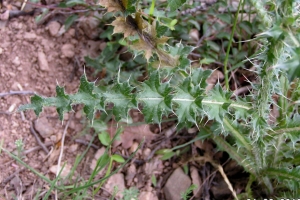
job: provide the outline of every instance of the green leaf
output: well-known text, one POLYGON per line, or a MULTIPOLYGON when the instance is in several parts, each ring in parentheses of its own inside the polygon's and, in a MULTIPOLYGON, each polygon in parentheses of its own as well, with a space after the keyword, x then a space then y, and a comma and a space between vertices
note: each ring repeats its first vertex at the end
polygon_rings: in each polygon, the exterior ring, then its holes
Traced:
POLYGON ((164 154, 172 152, 172 150, 170 149, 160 149, 156 151, 155 154, 160 155, 164 155, 164 154))
POLYGON ((63 116, 65 112, 68 112, 72 110, 71 103, 71 101, 69 95, 66 95, 65 92, 64 88, 59 86, 56 86, 56 90, 57 96, 55 100, 55 106, 57 111, 59 115, 60 120, 63 120, 63 116))
POLYGON ((189 67, 190 67, 191 61, 187 58, 182 58, 182 56, 179 60, 179 65, 177 67, 184 70, 185 69, 189 67))
POLYGON ((201 28, 199 22, 195 20, 191 19, 189 19, 188 22, 189 23, 194 25, 197 30, 200 30, 201 28))
POLYGON ((287 169, 283 168, 283 169, 272 168, 268 168, 266 171, 267 174, 274 177, 279 178, 277 179, 282 180, 293 181, 299 183, 300 181, 300 169, 298 165, 296 168, 291 169, 287 169))
POLYGON ((223 13, 225 14, 217 14, 217 17, 223 21, 224 22, 230 25, 232 24, 232 19, 231 14, 223 13))
POLYGON ((127 16, 136 12, 136 10, 135 6, 129 6, 131 7, 127 7, 125 12, 124 15, 127 16))
POLYGON ((109 133, 105 131, 101 132, 99 135, 98 133, 98 137, 102 145, 103 144, 104 146, 108 146, 110 144, 111 140, 109 133))
POLYGON ((216 61, 217 60, 210 58, 207 57, 203 58, 201 61, 200 59, 200 64, 210 64, 216 61))
POLYGON ((35 22, 37 23, 41 21, 49 12, 49 9, 43 9, 43 11, 42 9, 43 13, 39 15, 38 14, 35 18, 35 22))
POLYGON ((142 84, 142 86, 143 90, 137 95, 137 99, 142 102, 143 102, 144 107, 142 111, 144 115, 145 119, 146 122, 151 123, 156 123, 160 124, 162 120, 162 116, 168 114, 171 110, 171 104, 172 96, 170 95, 171 91, 171 88, 168 83, 162 83, 160 82, 160 78, 158 72, 156 71, 150 75, 150 78, 142 84))
MULTIPOLYGON (((153 16, 158 17, 156 18, 166 17, 166 12, 162 10, 157 10, 157 8, 154 8, 153 16)), ((149 15, 150 15, 150 8, 146 8, 145 10, 144 8, 144 12, 149 15)))
POLYGON ((95 58, 97 59, 90 58, 89 56, 85 56, 84 58, 85 62, 88 67, 92 67, 96 69, 100 70, 102 69, 101 65, 99 61, 99 59, 95 58))
POLYGON ((178 118, 178 123, 180 127, 180 124, 190 126, 195 123, 196 123, 196 119, 200 114, 199 112, 201 103, 197 103, 197 102, 201 102, 202 98, 201 95, 202 91, 200 90, 199 86, 196 86, 191 83, 192 81, 190 77, 187 77, 178 87, 174 96, 173 100, 176 104, 176 110, 175 112, 178 118))
POLYGON ((112 40, 113 31, 114 27, 112 26, 108 26, 106 30, 105 30, 100 34, 100 38, 103 39, 107 38, 108 40, 112 40))
POLYGON ((183 45, 182 43, 177 43, 175 47, 172 47, 171 45, 170 50, 171 55, 175 56, 177 55, 186 56, 190 54, 195 48, 195 47, 183 45))
POLYGON ((31 104, 21 105, 18 110, 21 111, 27 110, 29 109, 34 110, 35 113, 38 117, 39 115, 42 111, 45 101, 45 99, 40 96, 39 96, 35 94, 35 95, 31 97, 31 104))
POLYGON ((176 104, 176 109, 175 113, 178 118, 178 123, 183 125, 185 124, 188 126, 196 122, 196 118, 201 115, 202 105, 202 100, 204 97, 204 92, 207 85, 206 80, 211 74, 211 70, 203 70, 199 68, 191 71, 191 76, 186 78, 183 82, 176 87, 175 93, 172 101, 176 104))
POLYGON ((157 25, 156 28, 157 36, 158 38, 164 35, 168 29, 168 27, 166 26, 157 25))
POLYGON ((112 160, 117 162, 120 163, 124 163, 125 161, 125 160, 122 156, 115 154, 111 156, 111 158, 112 160))
POLYGON ((167 160, 174 156, 175 154, 175 152, 168 152, 164 154, 163 155, 161 158, 161 160, 167 160))
POLYGON ((224 91, 219 83, 213 88, 213 89, 209 91, 209 96, 204 100, 208 102, 211 102, 206 104, 204 111, 207 115, 209 119, 214 119, 221 123, 223 122, 223 119, 226 113, 228 113, 228 107, 231 102, 230 98, 232 93, 224 91), (224 104, 228 105, 224 107, 223 106, 224 104))
POLYGON ((72 7, 78 5, 86 5, 86 2, 83 0, 70 0, 66 2, 66 6, 68 7, 72 7))
POLYGON ((177 19, 173 19, 168 17, 162 17, 161 16, 160 21, 171 30, 175 30, 175 27, 173 27, 177 24, 178 20, 177 19))
POLYGON ((238 25, 241 29, 245 31, 250 35, 252 34, 252 24, 248 21, 243 21, 238 24, 238 25))
POLYGON ((60 120, 63 120, 63 114, 72 110, 70 96, 65 94, 64 92, 64 88, 57 86, 56 89, 57 96, 56 97, 44 98, 40 96, 36 95, 32 96, 31 99, 31 104, 24 105, 20 106, 19 111, 30 109, 34 110, 35 114, 38 116, 42 111, 43 107, 50 106, 55 106, 57 111, 59 115, 60 120))
POLYGON ((131 92, 134 88, 130 86, 128 80, 127 82, 115 84, 110 90, 104 93, 105 98, 106 98, 105 102, 108 103, 113 103, 114 105, 113 109, 113 113, 116 118, 117 122, 123 118, 124 119, 128 119, 128 113, 131 108, 135 108, 137 106, 137 102, 135 100, 135 95, 131 92))
POLYGON ((86 75, 84 74, 80 79, 80 84, 79 89, 77 93, 73 95, 71 95, 71 97, 74 103, 80 103, 84 104, 84 109, 83 107, 84 113, 88 116, 86 117, 92 121, 93 121, 94 117, 94 114, 96 110, 102 110, 104 109, 104 105, 102 97, 99 93, 94 93, 94 91, 95 83, 88 82, 87 79, 86 75))
POLYGON ((72 15, 70 16, 66 19, 64 24, 65 26, 65 30, 67 31, 74 22, 78 19, 78 15, 72 15))
POLYGON ((98 172, 100 171, 109 163, 110 159, 109 155, 108 154, 106 150, 105 153, 97 160, 97 164, 95 170, 99 171, 98 172))
POLYGON ((157 180, 155 175, 153 174, 152 173, 151 180, 151 181, 154 187, 158 186, 157 185, 157 180))
POLYGON ((259 37, 274 38, 276 40, 283 34, 283 30, 280 26, 276 25, 275 24, 272 28, 264 32, 257 35, 259 37))
POLYGON ((92 127, 97 133, 102 132, 107 130, 107 125, 103 120, 99 119, 95 119, 93 123, 93 124, 90 125, 90 127, 92 127))
POLYGON ((110 60, 111 59, 116 57, 116 53, 119 47, 120 47, 119 43, 115 42, 108 42, 105 48, 101 53, 101 59, 102 57, 101 61, 104 63, 110 60))
POLYGON ((193 85, 200 87, 199 90, 200 88, 203 92, 207 86, 207 82, 206 81, 210 76, 212 73, 212 71, 210 70, 204 70, 201 68, 197 68, 199 69, 192 70, 191 79, 193 85))
POLYGON ((284 62, 277 64, 277 68, 278 67, 286 71, 287 71, 289 80, 292 81, 297 77, 298 79, 300 76, 300 47, 296 47, 298 48, 290 49, 290 53, 291 55, 289 56, 290 58, 284 62))
POLYGON ((171 12, 176 10, 182 6, 186 1, 187 0, 168 0, 168 7, 170 7, 170 10, 171 12))

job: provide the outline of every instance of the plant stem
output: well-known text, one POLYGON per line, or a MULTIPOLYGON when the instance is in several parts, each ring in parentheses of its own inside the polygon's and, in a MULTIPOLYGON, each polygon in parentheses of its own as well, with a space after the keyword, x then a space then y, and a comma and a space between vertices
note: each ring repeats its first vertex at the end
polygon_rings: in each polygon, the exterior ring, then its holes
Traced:
POLYGON ((235 17, 233 27, 231 33, 230 39, 227 47, 226 55, 224 63, 224 68, 225 84, 226 90, 229 90, 229 85, 228 70, 227 66, 229 57, 229 53, 231 48, 232 42, 236 27, 237 22, 240 9, 241 6, 243 2, 243 0, 240 0, 239 3, 237 11, 235 17))
POLYGON ((240 133, 232 124, 227 117, 224 117, 223 121, 225 126, 228 128, 232 136, 242 144, 243 144, 243 148, 244 146, 247 150, 249 154, 251 152, 251 148, 252 148, 247 140, 247 138, 243 136, 244 135, 240 133))

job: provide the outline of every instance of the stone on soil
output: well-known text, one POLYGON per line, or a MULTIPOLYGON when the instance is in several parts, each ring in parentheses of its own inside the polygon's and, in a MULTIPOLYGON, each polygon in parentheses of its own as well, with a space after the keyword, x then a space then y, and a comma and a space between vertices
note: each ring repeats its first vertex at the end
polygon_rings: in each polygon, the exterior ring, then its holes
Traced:
POLYGON ((51 166, 49 170, 54 174, 56 174, 58 170, 60 171, 61 169, 60 177, 68 177, 66 176, 70 173, 71 169, 71 166, 67 164, 66 164, 62 170, 60 166, 59 168, 58 165, 55 165, 51 166))
POLYGON ((35 130, 39 132, 38 133, 42 136, 41 137, 45 138, 49 137, 54 133, 54 129, 50 123, 49 123, 47 118, 46 117, 42 117, 40 118, 39 118, 35 121, 34 126, 35 130))
MULTIPOLYGON (((103 147, 99 149, 98 149, 95 155, 94 156, 94 157, 90 166, 91 171, 93 171, 95 168, 97 164, 98 159, 105 153, 105 148, 103 147)), ((98 173, 100 173, 105 169, 103 169, 98 173)))
POLYGON ((60 23, 57 22, 57 21, 53 21, 49 23, 48 28, 49 32, 51 36, 57 36, 57 35, 59 31, 61 26, 60 23))
POLYGON ((78 148, 78 144, 73 144, 69 146, 68 151, 68 152, 73 153, 75 153, 76 152, 78 148))
POLYGON ((114 190, 115 186, 117 188, 117 192, 116 196, 118 199, 123 198, 123 192, 125 188, 125 186, 124 175, 122 173, 118 173, 113 175, 107 180, 107 182, 104 187, 109 193, 113 194, 115 189, 114 190))
POLYGON ((166 199, 171 200, 180 200, 181 198, 181 194, 187 190, 191 184, 191 180, 190 179, 183 171, 180 167, 176 169, 168 179, 163 189, 165 196, 166 199))
POLYGON ((127 182, 127 185, 130 185, 132 183, 135 176, 137 172, 137 170, 135 164, 132 163, 127 169, 126 176, 125 178, 127 182))
POLYGON ((144 191, 142 192, 141 192, 138 198, 138 199, 143 200, 158 200, 158 199, 157 195, 156 195, 151 192, 148 192, 144 191))
POLYGON ((38 58, 39 68, 43 71, 49 71, 49 67, 47 58, 45 54, 43 53, 45 52, 38 52, 38 58))
POLYGON ((19 66, 21 63, 19 57, 18 56, 16 57, 15 58, 12 62, 15 66, 19 66))
POLYGON ((192 180, 192 183, 197 186, 197 188, 193 190, 193 193, 196 198, 199 198, 200 197, 202 192, 201 188, 202 182, 198 172, 197 168, 193 166, 191 166, 190 171, 191 176, 192 180))
POLYGON ((34 41, 37 37, 37 35, 35 33, 25 32, 24 37, 24 39, 30 41, 34 41))
POLYGON ((75 49, 74 45, 70 44, 64 44, 61 49, 62 53, 63 56, 68 58, 72 58, 75 54, 75 49))

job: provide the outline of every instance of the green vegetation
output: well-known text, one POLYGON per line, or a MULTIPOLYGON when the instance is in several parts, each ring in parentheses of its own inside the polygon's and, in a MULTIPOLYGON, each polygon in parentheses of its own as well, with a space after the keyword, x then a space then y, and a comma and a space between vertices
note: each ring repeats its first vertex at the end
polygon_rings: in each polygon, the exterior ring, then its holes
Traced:
MULTIPOLYGON (((179 129, 195 126, 199 128, 199 135, 195 140, 211 138, 221 150, 225 151, 249 173, 249 180, 245 192, 240 197, 256 197, 251 189, 253 184, 259 185, 264 195, 271 198, 300 197, 300 156, 299 152, 300 128, 299 106, 300 102, 300 2, 291 0, 250 1, 240 1, 238 6, 232 6, 222 1, 203 7, 197 2, 189 4, 179 0, 170 0, 166 2, 150 1, 146 4, 139 1, 100 0, 100 5, 106 8, 108 13, 102 18, 104 24, 110 24, 100 37, 110 39, 104 51, 95 59, 85 57, 86 63, 98 71, 106 70, 106 75, 98 85, 88 81, 85 73, 81 78, 79 89, 76 94, 66 94, 63 87, 56 86, 57 97, 42 97, 35 94, 31 99, 31 104, 21 106, 20 110, 33 109, 38 116, 46 106, 55 106, 62 121, 64 112, 70 112, 74 104, 84 104, 84 111, 88 119, 93 122, 96 111, 113 114, 116 120, 128 120, 130 109, 139 109, 143 113, 146 123, 162 123, 163 119, 176 115, 176 122, 179 129), (219 79, 213 88, 207 91, 207 80, 216 68, 224 72, 224 84, 219 79), (133 59, 125 62, 116 53, 121 45, 127 46, 133 54, 133 59), (201 30, 201 38, 197 41, 192 41, 188 36, 192 29, 201 30), (249 91, 239 97, 232 92, 245 85, 249 85, 249 91), (204 9, 201 15, 192 15, 196 8, 204 9), (238 78, 233 74, 243 71, 238 78), (143 74, 144 81, 138 81, 143 74)), ((123 163, 118 169, 127 162, 107 153, 99 159, 97 171, 108 165, 109 169, 105 177, 97 182, 92 182, 93 177, 83 186, 79 184, 59 189, 69 189, 69 194, 97 183, 101 183, 111 174, 111 163, 115 161, 123 163)), ((179 154, 177 150, 182 150, 187 144, 162 151, 166 159, 179 154)), ((63 6, 86 5, 83 1, 74 0, 68 2, 63 6)), ((104 145, 112 144, 103 132, 99 138, 104 145)))

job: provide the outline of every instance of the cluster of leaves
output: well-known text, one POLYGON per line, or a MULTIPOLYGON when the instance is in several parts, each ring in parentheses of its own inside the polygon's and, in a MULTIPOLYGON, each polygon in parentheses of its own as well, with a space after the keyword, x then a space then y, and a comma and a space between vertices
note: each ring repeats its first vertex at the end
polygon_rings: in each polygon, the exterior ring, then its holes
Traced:
MULTIPOLYGON (((177 115, 178 128, 196 126, 201 129, 201 134, 214 139, 219 148, 224 150, 243 167, 250 175, 246 193, 247 198, 252 196, 251 186, 254 181, 264 186, 263 190, 267 196, 287 197, 299 196, 300 192, 299 182, 300 178, 299 172, 300 154, 295 150, 299 148, 300 132, 300 117, 299 112, 300 86, 299 75, 300 67, 299 46, 300 40, 299 27, 299 15, 297 15, 297 3, 291 0, 285 1, 272 0, 267 4, 255 1, 251 2, 265 30, 254 40, 263 47, 251 53, 251 63, 256 63, 259 84, 250 82, 253 90, 250 94, 242 98, 234 96, 229 90, 223 90, 219 83, 210 91, 206 92, 207 80, 212 71, 199 68, 192 68, 188 56, 195 48, 179 43, 173 46, 166 45, 169 38, 163 35, 168 33, 168 29, 174 28, 174 20, 161 16, 161 12, 150 8, 147 15, 139 6, 138 2, 122 0, 101 0, 100 4, 107 8, 107 12, 112 12, 118 15, 112 23, 114 33, 124 33, 125 43, 132 49, 136 56, 142 52, 150 66, 148 80, 132 86, 128 78, 125 82, 120 80, 121 75, 115 67, 114 76, 119 79, 112 84, 103 87, 87 80, 86 75, 82 75, 78 92, 74 94, 66 94, 63 87, 56 86, 57 97, 42 97, 38 95, 31 96, 31 104, 22 106, 19 110, 32 109, 38 116, 45 106, 55 106, 62 121, 64 113, 72 110, 72 105, 79 104, 84 104, 84 113, 92 121, 97 110, 107 112, 111 108, 116 120, 128 119, 130 109, 139 109, 143 114, 147 123, 161 123, 164 116, 177 115), (211 126, 207 126, 207 120, 212 121, 211 126), (272 118, 272 113, 277 116, 272 118)), ((216 44, 209 40, 204 47, 197 50, 204 53, 200 62, 207 64, 220 61, 226 63, 229 57, 231 68, 246 67, 241 60, 244 55, 239 55, 237 59, 230 58, 228 53, 216 56, 212 49, 216 44)), ((235 25, 230 36, 222 35, 222 31, 214 33, 214 37, 230 40, 225 44, 230 51, 235 25)), ((169 0, 168 5, 170 11, 174 11, 182 5, 183 1, 169 0)), ((249 32, 247 37, 251 37, 250 33, 257 32, 249 23, 242 21, 239 26, 249 32)), ((110 63, 105 63, 106 53, 100 56, 96 64, 100 62, 107 67, 110 63)), ((241 46, 232 47, 232 54, 241 51, 241 46)), ((113 45, 108 45, 107 51, 116 51, 113 45)), ((222 16, 223 21, 230 23, 231 19, 222 16)), ((197 26, 198 17, 194 22, 189 21, 197 26)), ((241 10, 237 9, 236 17, 241 10)), ((206 38, 211 34, 207 33, 206 38)))

